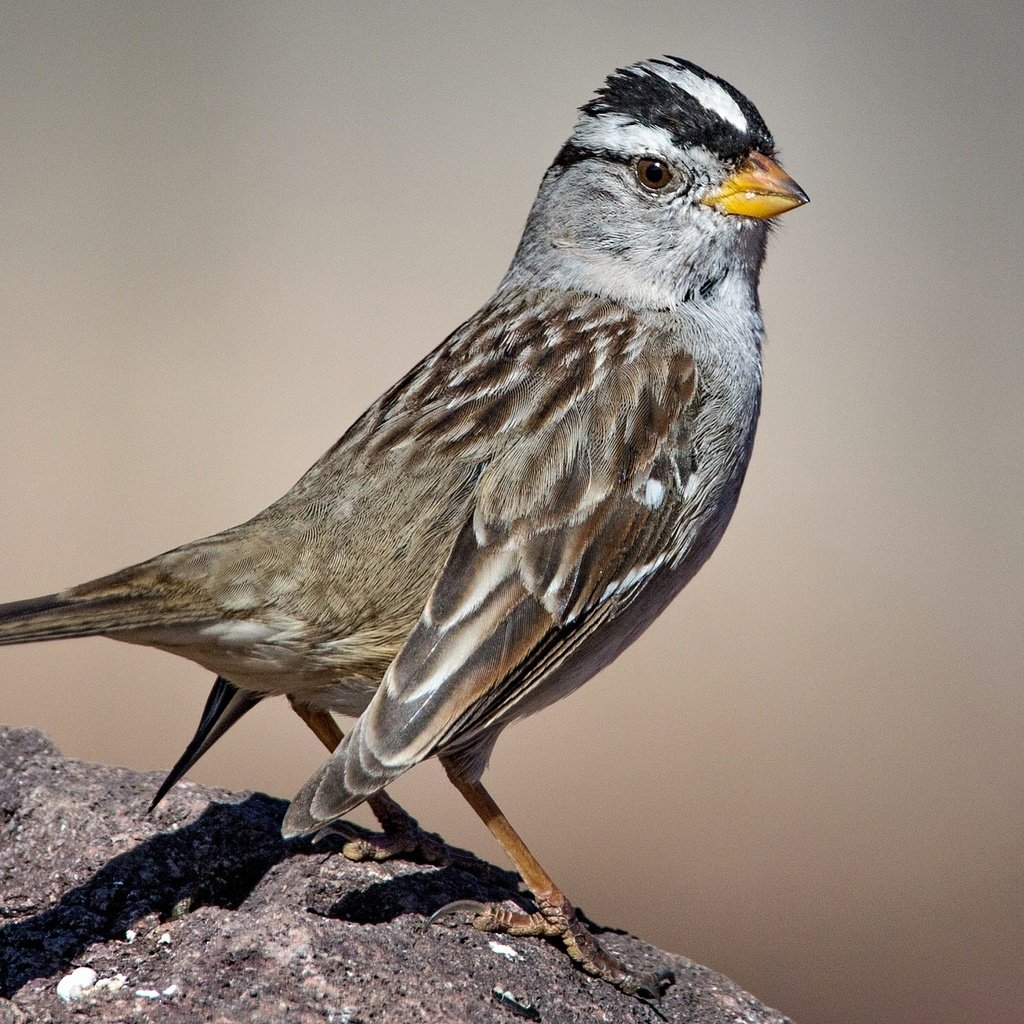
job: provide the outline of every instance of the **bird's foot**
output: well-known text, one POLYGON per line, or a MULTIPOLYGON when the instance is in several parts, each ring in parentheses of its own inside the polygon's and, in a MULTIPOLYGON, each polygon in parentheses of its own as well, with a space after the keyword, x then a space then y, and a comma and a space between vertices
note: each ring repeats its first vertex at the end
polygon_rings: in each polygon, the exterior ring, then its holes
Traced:
POLYGON ((342 821, 330 826, 331 830, 343 836, 346 840, 341 852, 348 859, 354 861, 382 861, 397 858, 407 858, 435 865, 442 865, 448 862, 446 847, 439 835, 425 831, 412 816, 382 791, 368 801, 383 830, 369 835, 355 834, 342 821))
POLYGON ((586 972, 614 985, 627 994, 657 1001, 675 980, 673 972, 666 968, 651 973, 633 970, 606 951, 580 920, 571 904, 560 894, 548 900, 538 899, 539 911, 529 914, 520 910, 513 910, 505 903, 486 904, 464 901, 450 904, 432 915, 429 924, 450 913, 469 910, 474 912, 472 923, 477 930, 520 936, 536 936, 561 939, 570 957, 586 972))
POLYGON ((396 832, 383 831, 369 835, 352 836, 343 846, 342 853, 347 859, 354 861, 382 861, 397 858, 417 860, 436 865, 446 864, 448 860, 443 842, 437 835, 422 830, 414 820, 414 828, 408 831, 396 832))

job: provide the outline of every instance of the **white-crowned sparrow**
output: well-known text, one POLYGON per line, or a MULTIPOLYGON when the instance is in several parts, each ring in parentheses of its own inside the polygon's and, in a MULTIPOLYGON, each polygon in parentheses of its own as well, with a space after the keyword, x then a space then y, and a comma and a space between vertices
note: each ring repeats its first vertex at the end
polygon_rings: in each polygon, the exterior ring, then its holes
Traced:
POLYGON ((476 925, 521 934, 559 935, 582 967, 632 992, 655 993, 666 979, 631 971, 602 950, 478 782, 495 741, 504 727, 574 691, 636 638, 709 557, 733 513, 750 454, 760 402, 762 323, 756 290, 771 218, 807 200, 774 160, 774 142, 756 108, 732 86, 686 61, 665 57, 618 70, 582 109, 575 129, 544 177, 515 258, 491 300, 375 403, 285 496, 245 524, 60 594, 0 607, 0 644, 100 634, 181 654, 219 675, 196 736, 167 781, 168 786, 244 712, 267 695, 284 694, 334 753, 296 797, 284 821, 286 836, 316 831, 370 798, 393 834, 408 833, 410 821, 380 791, 427 756, 440 757, 451 779, 508 850, 537 901, 536 913, 482 907, 476 925), (359 717, 344 741, 330 712, 359 717))

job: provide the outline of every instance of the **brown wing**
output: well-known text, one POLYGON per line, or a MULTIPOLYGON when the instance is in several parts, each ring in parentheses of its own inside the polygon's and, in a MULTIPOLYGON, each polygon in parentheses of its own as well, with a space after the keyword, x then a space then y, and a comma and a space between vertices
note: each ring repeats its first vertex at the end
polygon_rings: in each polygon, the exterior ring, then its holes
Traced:
POLYGON ((696 387, 693 359, 666 338, 638 336, 636 323, 625 326, 618 317, 612 324, 586 324, 590 358, 582 373, 562 347, 540 338, 533 372, 509 388, 468 388, 464 402, 455 397, 421 430, 405 424, 395 443, 447 445, 453 455, 481 429, 499 440, 480 470, 472 507, 420 617, 370 705, 334 757, 297 797, 285 827, 297 833, 344 812, 426 756, 468 743, 515 714, 516 706, 539 686, 557 683, 557 667, 573 648, 634 595, 670 557, 685 520, 684 488, 690 472, 688 436, 696 387), (546 367, 537 367, 546 346, 552 356, 546 367))

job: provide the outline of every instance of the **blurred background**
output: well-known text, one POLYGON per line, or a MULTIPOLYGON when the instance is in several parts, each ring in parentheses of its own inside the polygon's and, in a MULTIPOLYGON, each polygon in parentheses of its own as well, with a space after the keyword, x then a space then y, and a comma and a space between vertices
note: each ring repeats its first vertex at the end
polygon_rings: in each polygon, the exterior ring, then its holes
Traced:
MULTIPOLYGON (((812 204, 779 223, 761 289, 769 332, 763 422, 740 508, 719 551, 692 585, 624 657, 571 698, 504 735, 487 783, 543 862, 589 915, 720 969, 801 1023, 1018 1021, 1024 1013, 1024 527, 1021 213, 1024 16, 1019 0, 934 4, 792 0, 780 5, 650 0, 646 4, 2 4, 0 15, 0 600, 49 593, 246 519, 284 491, 372 400, 487 297, 508 263, 541 175, 573 124, 574 110, 615 66, 666 52, 688 57, 730 80, 757 103, 812 204)), ((148 769, 169 768, 191 735, 212 678, 173 656, 97 639, 0 651, 0 721, 45 729, 68 755, 148 769)), ((196 780, 290 797, 325 755, 281 700, 258 708, 198 765, 196 780)), ((427 825, 501 863, 501 853, 432 763, 403 777, 394 794, 427 825)))

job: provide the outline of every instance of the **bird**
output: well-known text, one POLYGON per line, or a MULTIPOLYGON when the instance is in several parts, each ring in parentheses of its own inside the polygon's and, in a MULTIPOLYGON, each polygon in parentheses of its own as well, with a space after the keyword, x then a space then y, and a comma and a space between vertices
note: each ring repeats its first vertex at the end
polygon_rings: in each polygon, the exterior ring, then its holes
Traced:
POLYGON ((384 857, 423 846, 418 825, 384 793, 398 777, 427 758, 438 757, 452 783, 503 846, 525 883, 534 907, 472 904, 472 924, 483 930, 558 938, 581 969, 640 997, 656 997, 673 981, 668 971, 638 971, 605 951, 480 782, 495 742, 506 727, 575 691, 635 641, 712 554, 734 512, 750 458, 761 403, 763 323, 757 289, 772 219, 809 201, 778 161, 775 142, 758 110, 738 89, 690 61, 665 55, 618 68, 580 109, 573 130, 544 175, 513 259, 491 298, 367 409, 285 495, 245 523, 60 593, 0 606, 0 645, 95 635, 170 651, 217 675, 195 736, 157 794, 157 800, 240 717, 267 696, 283 695, 332 753, 290 803, 281 828, 286 837, 316 834, 367 800, 385 826, 382 843, 353 853, 384 857), (356 719, 344 736, 333 715, 356 719))

